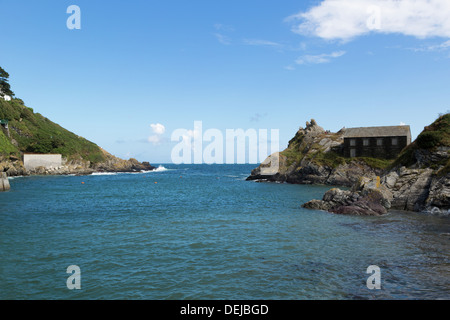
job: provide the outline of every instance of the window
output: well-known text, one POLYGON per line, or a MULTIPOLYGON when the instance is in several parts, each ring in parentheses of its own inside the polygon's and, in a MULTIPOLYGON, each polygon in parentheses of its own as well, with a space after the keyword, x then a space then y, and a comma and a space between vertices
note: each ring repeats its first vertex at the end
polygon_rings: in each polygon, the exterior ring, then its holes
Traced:
POLYGON ((377 141, 377 146, 382 146, 383 144, 383 139, 382 138, 378 138, 377 141))
POLYGON ((356 146, 356 139, 350 139, 350 146, 356 146))
POLYGON ((356 149, 350 149, 350 157, 356 157, 356 149))
POLYGON ((397 146, 398 144, 398 138, 392 138, 392 144, 393 146, 397 146))
POLYGON ((363 146, 369 146, 370 144, 370 140, 368 139, 363 139, 363 146))

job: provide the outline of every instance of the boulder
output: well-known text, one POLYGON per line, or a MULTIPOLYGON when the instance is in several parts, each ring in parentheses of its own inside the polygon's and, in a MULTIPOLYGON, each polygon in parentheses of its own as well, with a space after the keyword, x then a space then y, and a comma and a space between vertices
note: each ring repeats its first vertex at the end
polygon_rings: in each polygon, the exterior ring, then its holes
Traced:
POLYGON ((338 214, 362 215, 371 216, 379 216, 387 213, 391 206, 392 194, 388 189, 380 184, 380 180, 363 177, 358 182, 351 190, 342 190, 338 188, 333 188, 325 193, 322 200, 312 200, 302 205, 305 208, 318 210, 322 210, 338 214))

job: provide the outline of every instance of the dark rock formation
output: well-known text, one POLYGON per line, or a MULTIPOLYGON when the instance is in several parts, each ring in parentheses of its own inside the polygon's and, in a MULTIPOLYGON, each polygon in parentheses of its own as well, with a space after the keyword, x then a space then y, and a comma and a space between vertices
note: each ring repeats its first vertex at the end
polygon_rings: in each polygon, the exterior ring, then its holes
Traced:
POLYGON ((336 188, 330 190, 326 192, 322 200, 312 200, 302 205, 305 208, 319 210, 323 210, 338 214, 362 215, 375 216, 386 214, 391 207, 392 195, 389 190, 375 181, 367 178, 361 178, 352 190, 343 190, 336 188))

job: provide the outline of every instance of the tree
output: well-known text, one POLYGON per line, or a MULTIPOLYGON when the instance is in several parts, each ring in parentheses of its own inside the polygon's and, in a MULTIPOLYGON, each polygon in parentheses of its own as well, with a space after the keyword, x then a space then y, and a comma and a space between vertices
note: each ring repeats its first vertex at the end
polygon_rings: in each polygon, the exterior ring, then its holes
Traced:
POLYGON ((9 79, 9 75, 1 66, 0 68, 0 97, 2 97, 5 95, 14 96, 14 94, 11 90, 9 82, 8 84, 9 79))

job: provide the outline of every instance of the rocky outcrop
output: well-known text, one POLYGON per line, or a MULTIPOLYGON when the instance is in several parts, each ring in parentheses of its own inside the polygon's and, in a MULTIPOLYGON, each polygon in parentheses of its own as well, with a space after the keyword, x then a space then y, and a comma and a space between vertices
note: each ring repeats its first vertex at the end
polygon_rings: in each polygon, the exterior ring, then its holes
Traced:
POLYGON ((377 216, 386 214, 391 207, 391 203, 393 199, 392 194, 388 189, 380 184, 380 182, 375 179, 361 178, 355 186, 350 190, 343 190, 336 188, 330 190, 326 192, 322 200, 312 200, 302 205, 305 208, 318 210, 322 210, 338 214, 345 214, 371 216, 377 216))
POLYGON ((128 160, 124 160, 112 155, 104 150, 101 149, 105 156, 106 161, 93 165, 92 169, 97 172, 129 172, 148 171, 157 169, 151 165, 147 162, 140 162, 132 158, 128 160))
MULTIPOLYGON (((422 165, 415 164, 409 168, 402 167, 391 170, 382 177, 383 184, 392 192, 394 199, 392 205, 393 209, 412 211, 430 211, 435 210, 446 211, 450 210, 450 173, 444 174, 439 174, 441 168, 435 169, 422 165)), ((449 152, 447 154, 450 160, 449 152)))
POLYGON ((344 128, 336 133, 326 131, 321 127, 312 118, 311 122, 307 122, 305 128, 300 128, 293 139, 289 143, 288 148, 282 152, 273 154, 267 159, 257 168, 253 170, 247 180, 251 180, 275 182, 284 182, 298 184, 319 184, 351 187, 362 176, 373 178, 382 174, 382 169, 376 168, 359 159, 345 159, 339 155, 344 137, 344 128))
POLYGON ((15 156, 11 155, 12 156, 4 156, 0 154, 0 173, 4 172, 9 176, 20 176, 27 175, 27 173, 22 161, 15 156))
POLYGON ((2 192, 10 190, 10 186, 9 181, 5 172, 1 172, 0 175, 0 192, 2 192))
POLYGON ((393 193, 394 199, 392 203, 392 208, 394 209, 410 211, 423 211, 425 208, 425 203, 428 197, 433 174, 433 170, 428 168, 424 169, 408 169, 403 167, 398 170, 390 172, 385 176, 383 178, 383 183, 393 193))
POLYGON ((447 209, 447 214, 450 214, 450 173, 442 177, 436 176, 432 177, 429 189, 428 197, 425 202, 425 207, 427 211, 433 211, 443 212, 447 209))

